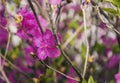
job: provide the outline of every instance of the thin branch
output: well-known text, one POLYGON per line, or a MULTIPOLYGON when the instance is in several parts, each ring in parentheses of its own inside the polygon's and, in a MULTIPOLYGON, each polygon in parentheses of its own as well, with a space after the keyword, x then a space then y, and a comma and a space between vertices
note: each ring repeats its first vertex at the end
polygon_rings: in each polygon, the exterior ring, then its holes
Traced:
POLYGON ((110 21, 108 18, 108 17, 105 13, 99 6, 99 5, 92 0, 91 0, 91 4, 96 7, 97 7, 98 13, 99 16, 102 22, 105 23, 108 28, 114 31, 119 35, 120 35, 120 31, 119 31, 115 28, 114 27, 114 26, 110 21))
MULTIPOLYGON (((53 22, 51 18, 49 13, 48 12, 50 20, 52 26, 52 30, 56 40, 58 42, 58 46, 61 52, 66 59, 72 66, 73 68, 76 72, 80 78, 80 82, 82 82, 82 77, 78 69, 75 67, 74 66, 71 61, 67 56, 67 54, 66 56, 62 49, 56 35, 56 32, 53 26, 54 23, 53 22)), ((43 35, 43 31, 41 26, 40 25, 37 15, 33 6, 31 0, 28 0, 30 6, 35 16, 39 26, 42 33, 43 35)))
POLYGON ((5 81, 4 77, 0 75, 0 79, 4 80, 5 81))
POLYGON ((37 15, 34 7, 31 1, 32 0, 28 0, 30 6, 34 14, 38 25, 42 34, 44 33, 44 32, 40 23, 39 19, 37 15))
POLYGON ((33 0, 39 10, 40 15, 44 17, 44 18, 48 20, 48 17, 45 9, 43 5, 42 7, 37 0, 33 0))
POLYGON ((48 68, 62 75, 67 78, 75 81, 80 82, 80 80, 73 78, 57 70, 51 67, 42 61, 41 60, 39 61, 43 64, 48 68))
MULTIPOLYGON (((11 34, 12 33, 8 32, 8 39, 5 52, 4 56, 3 60, 4 59, 3 63, 5 61, 8 51, 10 42, 11 34)), ((4 65, 3 64, 3 66, 4 66, 4 65)))
POLYGON ((64 3, 59 5, 58 6, 58 11, 55 21, 56 25, 59 23, 60 19, 61 12, 63 7, 67 5, 69 3, 64 3))
MULTIPOLYGON (((11 66, 24 75, 28 78, 30 78, 30 76, 29 76, 24 72, 15 65, 10 61, 6 58, 5 57, 5 62, 6 60, 11 66)), ((1 53, 0 56, 0 57, 4 58, 4 57, 1 53)))
POLYGON ((72 36, 69 37, 62 46, 63 50, 75 37, 76 37, 82 29, 83 28, 79 27, 77 29, 72 36))
POLYGON ((10 82, 5 73, 3 69, 3 67, 0 71, 4 78, 6 82, 6 83, 10 83, 10 82))
POLYGON ((84 66, 83 75, 83 79, 85 76, 87 67, 87 63, 89 55, 89 43, 87 37, 87 29, 86 16, 86 10, 85 12, 86 8, 86 5, 83 5, 81 6, 83 14, 84 27, 84 31, 86 43, 87 50, 86 51, 86 56, 85 54, 86 57, 84 66))
MULTIPOLYGON (((53 32, 55 39, 58 45, 58 49, 59 48, 61 53, 69 64, 70 64, 75 71, 79 77, 80 79, 80 83, 81 83, 83 78, 82 77, 81 73, 80 73, 78 68, 74 66, 72 62, 68 56, 66 55, 62 49, 62 48, 59 41, 57 37, 56 30, 55 29, 56 25, 54 24, 50 14, 50 11, 48 11, 48 15, 50 20, 52 32, 53 32)), ((50 5, 49 4, 49 6, 50 6, 50 5)))

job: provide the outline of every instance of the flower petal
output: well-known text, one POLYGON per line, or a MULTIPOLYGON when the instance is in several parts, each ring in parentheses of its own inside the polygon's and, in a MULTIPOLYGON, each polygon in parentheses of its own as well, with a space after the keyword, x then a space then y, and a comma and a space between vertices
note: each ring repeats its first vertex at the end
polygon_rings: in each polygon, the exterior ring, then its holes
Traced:
POLYGON ((38 48, 37 51, 37 55, 39 59, 44 60, 46 59, 47 55, 47 50, 44 48, 38 48))
POLYGON ((48 53, 48 57, 53 58, 57 58, 60 54, 60 52, 57 47, 53 47, 55 48, 49 48, 47 49, 48 53))

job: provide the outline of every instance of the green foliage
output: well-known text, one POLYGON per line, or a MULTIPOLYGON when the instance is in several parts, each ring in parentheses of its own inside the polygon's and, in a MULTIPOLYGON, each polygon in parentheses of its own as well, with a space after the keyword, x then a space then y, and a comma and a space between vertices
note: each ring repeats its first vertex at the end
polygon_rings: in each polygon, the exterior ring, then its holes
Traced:
POLYGON ((88 83, 95 83, 93 77, 91 75, 88 80, 88 83))
POLYGON ((60 57, 55 60, 55 62, 58 64, 56 65, 61 65, 64 60, 64 57, 61 55, 60 57))
POLYGON ((87 81, 86 80, 82 80, 82 83, 87 83, 87 81))
POLYGON ((52 74, 54 72, 50 69, 47 69, 46 72, 46 76, 48 76, 52 74))
POLYGON ((117 7, 117 10, 115 10, 111 8, 102 8, 103 10, 107 11, 107 12, 115 15, 119 17, 120 17, 120 0, 106 0, 106 1, 110 2, 115 6, 117 7))
POLYGON ((103 54, 106 48, 105 45, 97 43, 96 42, 95 49, 99 54, 103 54))
POLYGON ((44 77, 43 75, 40 79, 41 79, 40 83, 51 83, 53 80, 53 76, 52 78, 53 72, 51 69, 46 69, 46 73, 44 77))
POLYGON ((105 0, 111 2, 113 5, 120 8, 120 0, 105 0))
POLYGON ((110 83, 115 83, 115 81, 113 80, 111 80, 110 83))
POLYGON ((17 4, 15 5, 20 5, 20 1, 22 0, 13 0, 14 2, 15 3, 17 4))
POLYGON ((115 10, 111 8, 102 8, 103 10, 107 12, 116 16, 120 17, 120 8, 119 8, 116 10, 115 10))
POLYGON ((85 54, 86 56, 86 50, 87 50, 85 45, 83 43, 81 46, 81 56, 84 61, 86 57, 85 54))
POLYGON ((114 45, 112 49, 113 53, 120 53, 120 49, 118 43, 114 44, 114 45))
POLYGON ((72 19, 70 23, 68 23, 68 27, 72 28, 76 28, 75 29, 79 27, 79 23, 78 25, 77 21, 73 20, 72 19))
POLYGON ((109 13, 117 15, 118 13, 118 11, 111 8, 102 8, 103 10, 109 13))

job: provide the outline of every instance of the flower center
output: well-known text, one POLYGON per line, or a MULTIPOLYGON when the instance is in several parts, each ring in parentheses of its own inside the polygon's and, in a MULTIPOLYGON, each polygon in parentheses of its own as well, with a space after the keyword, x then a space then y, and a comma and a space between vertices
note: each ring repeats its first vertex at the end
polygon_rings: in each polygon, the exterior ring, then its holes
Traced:
POLYGON ((21 23, 23 20, 23 16, 21 15, 16 15, 15 18, 16 23, 21 23))

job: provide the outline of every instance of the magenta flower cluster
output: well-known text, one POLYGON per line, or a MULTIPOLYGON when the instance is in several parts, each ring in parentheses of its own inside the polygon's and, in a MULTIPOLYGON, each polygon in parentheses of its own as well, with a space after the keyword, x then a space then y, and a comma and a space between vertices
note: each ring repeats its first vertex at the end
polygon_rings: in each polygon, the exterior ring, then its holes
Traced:
POLYGON ((8 37, 8 33, 6 29, 6 25, 7 23, 6 18, 4 14, 5 10, 4 6, 1 4, 0 5, 0 45, 1 47, 5 47, 6 45, 6 44, 8 37))
POLYGON ((42 34, 38 26, 37 22, 33 13, 25 7, 20 10, 18 12, 19 20, 20 18, 21 22, 17 24, 19 28, 17 34, 19 37, 24 39, 30 42, 32 46, 35 50, 35 52, 34 52, 38 57, 39 59, 44 60, 48 57, 51 58, 55 58, 59 56, 60 54, 60 52, 56 46, 57 44, 53 34, 50 29, 47 29, 48 23, 42 16, 38 16, 40 21, 40 23, 44 31, 44 33, 42 34))

